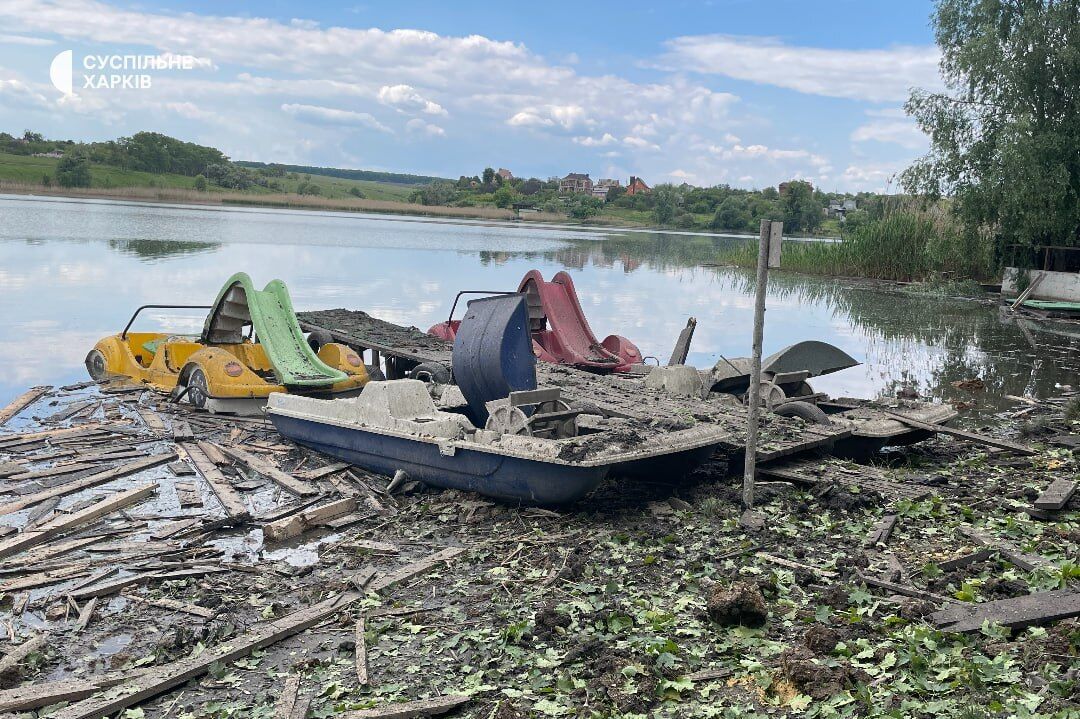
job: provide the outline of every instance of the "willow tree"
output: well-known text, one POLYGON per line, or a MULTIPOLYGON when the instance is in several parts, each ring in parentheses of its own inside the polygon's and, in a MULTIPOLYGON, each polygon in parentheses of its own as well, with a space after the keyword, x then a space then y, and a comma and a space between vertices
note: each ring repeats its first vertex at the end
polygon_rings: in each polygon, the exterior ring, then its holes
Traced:
POLYGON ((931 139, 931 151, 902 174, 902 183, 908 191, 936 197, 951 196, 953 210, 967 231, 995 239, 999 253, 1010 245, 1080 245, 1080 0, 938 0, 933 19, 945 91, 937 92, 922 89, 913 91, 905 107, 931 139))

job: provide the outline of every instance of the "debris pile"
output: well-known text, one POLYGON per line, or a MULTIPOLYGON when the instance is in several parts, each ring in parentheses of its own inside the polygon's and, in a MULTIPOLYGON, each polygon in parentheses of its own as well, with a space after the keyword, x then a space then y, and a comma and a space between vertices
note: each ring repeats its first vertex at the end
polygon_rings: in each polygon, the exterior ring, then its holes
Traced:
POLYGON ((679 484, 643 481, 604 484, 583 502, 556 510, 506 505, 458 491, 388 493, 388 481, 283 441, 263 419, 222 417, 171 404, 140 388, 86 385, 33 389, 0 412, 0 713, 72 719, 110 716, 237 717, 538 716, 697 716, 707 712, 815 709, 820 714, 960 715, 975 702, 1011 714, 1067 716, 1080 698, 1080 599, 1077 420, 1064 418, 1069 397, 1025 401, 1023 410, 1001 415, 996 446, 943 435, 874 465, 800 458, 760 475, 755 527, 741 526, 738 483, 719 457, 679 484), (1022 422, 1039 426, 1018 444, 1022 422))

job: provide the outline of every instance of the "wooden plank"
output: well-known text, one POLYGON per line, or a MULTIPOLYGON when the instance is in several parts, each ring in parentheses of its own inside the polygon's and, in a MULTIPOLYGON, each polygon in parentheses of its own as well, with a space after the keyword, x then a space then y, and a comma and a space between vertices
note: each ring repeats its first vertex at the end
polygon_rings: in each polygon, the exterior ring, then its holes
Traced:
POLYGON ((143 603, 208 619, 213 617, 215 614, 214 610, 207 608, 163 597, 159 598, 153 598, 143 597, 133 594, 122 594, 123 598, 130 600, 137 603, 143 603))
POLYGON ((24 471, 9 477, 9 481, 18 482, 52 478, 94 469, 99 469, 98 465, 89 463, 79 462, 73 462, 68 464, 61 464, 42 470, 24 471))
POLYGON ((90 424, 74 427, 15 434, 0 436, 0 450, 7 450, 46 440, 56 440, 101 435, 109 431, 96 424, 90 424))
POLYGON ((470 701, 470 697, 465 695, 448 695, 429 699, 391 704, 376 708, 350 711, 343 714, 344 719, 411 719, 417 717, 429 717, 444 714, 464 705, 470 701))
POLYGON ((270 479, 287 491, 299 497, 306 497, 320 494, 320 490, 316 487, 301 481, 281 470, 264 459, 236 447, 224 446, 218 446, 222 453, 251 470, 270 479))
POLYGON ((1040 556, 1024 552, 1006 539, 992 537, 974 528, 962 527, 958 531, 964 536, 976 544, 980 546, 996 549, 1004 558, 1021 569, 1030 572, 1044 566, 1048 566, 1052 563, 1040 556))
POLYGON ((158 487, 158 483, 151 483, 116 494, 70 515, 61 516, 38 528, 20 534, 0 542, 0 558, 8 557, 50 540, 65 532, 98 519, 120 509, 142 501, 153 493, 158 487))
POLYGON ((78 631, 85 629, 92 617, 94 611, 97 605, 98 598, 96 596, 89 599, 80 610, 76 625, 78 631))
POLYGON ((202 506, 203 502, 196 485, 190 482, 175 482, 174 487, 178 501, 181 508, 198 507, 202 506))
POLYGON ((43 648, 47 642, 50 635, 46 632, 40 632, 13 647, 0 660, 0 678, 6 678, 19 674, 19 664, 29 655, 43 648))
POLYGON ((357 621, 354 628, 355 658, 355 666, 359 686, 365 686, 369 683, 367 662, 366 639, 366 623, 365 619, 362 615, 357 621))
POLYGON ((409 564, 388 575, 378 578, 371 584, 371 588, 377 592, 388 588, 394 585, 412 578, 428 571, 438 564, 449 560, 464 552, 464 548, 452 547, 441 550, 424 559, 409 564))
POLYGON ((122 683, 131 679, 131 672, 124 672, 90 679, 65 680, 20 686, 16 688, 0 691, 0 711, 8 712, 29 710, 67 701, 77 701, 90 696, 96 692, 122 683))
POLYGON ((4 424, 24 409, 32 404, 52 389, 52 386, 36 386, 21 394, 0 410, 0 425, 4 424))
POLYGON ((351 466, 347 463, 341 462, 318 468, 307 470, 300 472, 294 472, 294 476, 307 481, 313 481, 342 471, 347 469, 351 466))
POLYGON ((151 531, 150 538, 154 540, 160 540, 167 539, 195 526, 201 524, 201 519, 197 517, 188 518, 171 521, 158 527, 151 531))
POLYGON ((897 514, 886 514, 880 521, 871 532, 864 545, 870 547, 880 544, 887 544, 897 522, 897 514))
POLYGON ((983 548, 975 552, 966 554, 949 560, 945 560, 937 563, 938 567, 946 573, 969 566, 972 564, 983 561, 991 557, 995 554, 991 549, 983 548))
POLYGON ((217 445, 204 440, 197 440, 196 444, 206 457, 215 465, 220 466, 228 464, 228 460, 217 445))
POLYGON ((211 460, 203 451, 203 442, 196 443, 184 443, 180 445, 194 464, 196 468, 214 492, 228 516, 238 520, 245 520, 250 518, 250 514, 241 496, 211 460))
POLYGON ((827 579, 831 579, 836 577, 837 573, 834 571, 800 563, 762 551, 757 551, 754 555, 768 562, 791 569, 816 574, 827 579))
POLYGON ((176 459, 177 453, 171 451, 164 453, 150 456, 118 467, 106 469, 88 476, 31 494, 25 495, 0 506, 0 515, 8 514, 49 499, 68 495, 89 488, 110 482, 116 479, 131 475, 176 459))
POLYGON ((178 442, 194 441, 195 437, 191 427, 187 421, 178 419, 173 419, 172 423, 173 431, 173 441, 178 442))
POLYGON ((947 435, 988 446, 1011 451, 1024 455, 1035 455, 1036 451, 1028 447, 1009 441, 946 426, 926 423, 912 418, 902 414, 882 409, 883 413, 892 418, 897 420, 910 427, 947 435))
POLYGON ((96 405, 96 401, 72 402, 62 409, 47 417, 44 421, 49 423, 65 421, 74 415, 92 406, 96 405))
POLYGON ((163 434, 167 429, 162 419, 155 411, 148 407, 138 406, 136 412, 153 434, 163 434))
POLYGON ((1034 508, 1044 510, 1058 510, 1064 508, 1076 491, 1080 483, 1060 476, 1052 482, 1039 496, 1034 502, 1034 508))
POLYGON ((957 600, 912 587, 874 578, 861 573, 856 573, 857 578, 865 584, 890 591, 897 594, 934 602, 938 604, 957 604, 962 603, 957 600))
POLYGON ((291 675, 286 678, 281 690, 281 693, 276 704, 273 719, 292 719, 296 708, 300 683, 300 677, 296 675, 291 675))
POLYGON ((1061 589, 1034 593, 1020 597, 998 600, 977 604, 966 604, 962 606, 954 606, 932 613, 928 618, 941 630, 954 632, 972 632, 980 630, 984 622, 996 623, 1014 629, 1044 624, 1080 615, 1080 592, 1074 589, 1061 589))
POLYGON ((269 541, 278 542, 297 536, 321 523, 352 512, 358 507, 354 498, 346 498, 303 511, 294 515, 264 525, 263 530, 264 538, 269 541))

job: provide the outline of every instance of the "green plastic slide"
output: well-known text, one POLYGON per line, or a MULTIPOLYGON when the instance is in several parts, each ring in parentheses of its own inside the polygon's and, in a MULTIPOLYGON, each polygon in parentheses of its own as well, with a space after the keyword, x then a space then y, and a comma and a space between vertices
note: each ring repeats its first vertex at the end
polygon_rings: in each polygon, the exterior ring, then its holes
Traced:
POLYGON ((347 379, 346 373, 329 366, 320 360, 308 344, 298 323, 287 288, 281 280, 271 280, 261 292, 255 289, 251 279, 246 273, 240 272, 232 276, 222 288, 204 325, 201 341, 208 345, 237 344, 242 343, 244 327, 250 324, 274 369, 280 383, 287 386, 310 387, 328 386, 347 379))

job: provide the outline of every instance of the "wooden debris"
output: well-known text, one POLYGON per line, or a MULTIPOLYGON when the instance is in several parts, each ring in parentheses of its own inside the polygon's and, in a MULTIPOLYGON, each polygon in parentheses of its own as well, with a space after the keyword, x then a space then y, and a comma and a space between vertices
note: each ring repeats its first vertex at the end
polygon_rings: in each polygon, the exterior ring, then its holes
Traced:
POLYGON ((273 481, 287 491, 299 497, 306 497, 320 494, 318 488, 303 482, 277 468, 264 459, 236 447, 220 446, 218 448, 227 456, 251 470, 273 481))
POLYGON ((88 463, 78 462, 73 462, 66 464, 59 464, 47 469, 31 471, 26 471, 10 476, 9 479, 14 482, 25 482, 25 481, 46 479, 97 469, 97 465, 88 463))
POLYGON ((1077 481, 1059 477, 1052 482, 1039 496, 1034 502, 1034 508, 1042 510, 1060 510, 1068 503, 1080 485, 1077 481))
POLYGON ((250 514, 242 498, 211 460, 204 451, 203 445, 213 446, 203 442, 196 443, 183 443, 181 446, 215 494, 228 516, 238 521, 245 521, 250 518, 250 514))
POLYGON ((72 529, 100 518, 118 510, 141 501, 152 494, 159 487, 155 482, 119 493, 70 515, 58 517, 42 526, 0 542, 0 558, 8 557, 49 540, 72 529))
POLYGON ((1080 592, 1074 589, 1062 589, 1032 593, 1025 596, 946 608, 930 615, 930 620, 942 630, 956 632, 972 632, 980 630, 985 622, 996 623, 1014 629, 1044 624, 1080 615, 1080 592))
POLYGON ((150 408, 141 406, 136 406, 136 412, 153 434, 162 434, 166 432, 166 427, 160 416, 150 408))
POLYGON ((75 415, 97 404, 95 401, 85 401, 83 402, 73 402, 69 404, 64 408, 45 418, 45 423, 52 423, 65 421, 75 415))
POLYGON ((281 693, 275 706, 274 719, 293 719, 296 708, 300 683, 300 677, 296 675, 291 675, 286 678, 281 690, 281 693))
POLYGON ((195 443, 213 465, 222 466, 229 464, 228 460, 217 445, 204 440, 199 440, 195 443))
POLYGON ((962 603, 957 600, 908 586, 874 578, 858 572, 857 578, 866 585, 888 590, 898 594, 915 598, 933 602, 939 604, 957 604, 962 603))
POLYGON ((954 428, 943 425, 930 424, 914 419, 902 414, 886 410, 882 410, 884 414, 901 422, 906 425, 914 428, 955 437, 976 443, 1011 451, 1023 455, 1033 455, 1038 453, 1029 447, 1005 440, 954 428))
POLYGON ((89 488, 110 482, 116 479, 131 475, 173 460, 177 457, 175 452, 171 451, 154 455, 117 467, 97 472, 89 476, 24 496, 0 506, 0 515, 8 514, 49 499, 68 495, 89 488))
POLYGON ((969 566, 978 562, 984 561, 995 555, 991 549, 983 548, 975 552, 966 554, 955 558, 937 563, 939 568, 946 573, 969 566))
POLYGON ((451 547, 439 551, 422 560, 409 564, 390 574, 380 578, 372 583, 371 588, 377 592, 388 588, 398 583, 405 581, 428 571, 438 564, 449 560, 464 552, 464 548, 451 547))
POLYGON ((279 542, 299 535, 319 524, 354 511, 357 507, 355 499, 346 498, 303 511, 263 526, 263 537, 269 541, 279 542))
POLYGON ((151 532, 150 538, 154 540, 161 540, 170 538, 186 530, 201 524, 202 520, 196 516, 192 518, 175 520, 158 527, 151 532))
POLYGON ((86 628, 90 621, 97 604, 97 598, 96 596, 89 599, 80 610, 77 622, 77 629, 80 631, 86 628))
POLYGON ((15 434, 0 437, 0 449, 5 451, 22 447, 46 440, 52 441, 82 437, 98 436, 107 431, 99 425, 82 425, 82 426, 15 434))
POLYGON ((8 405, 0 409, 0 425, 4 424, 24 409, 35 402, 40 398, 51 390, 52 386, 36 386, 28 390, 11 401, 8 405))
POLYGON ((49 637, 48 632, 41 632, 13 647, 0 660, 0 679, 6 680, 14 675, 18 675, 20 663, 28 656, 44 647, 49 637))
POLYGON ((336 463, 327 466, 298 472, 294 472, 294 476, 309 481, 313 481, 346 470, 351 466, 347 463, 336 463))
POLYGON ((959 532, 977 545, 997 550, 1004 558, 1024 571, 1033 571, 1040 567, 1050 565, 1048 561, 1042 557, 1024 552, 1006 539, 994 538, 974 528, 962 527, 959 532))
POLYGON ((803 564, 762 551, 757 551, 754 555, 768 562, 790 569, 812 573, 827 579, 835 578, 838 574, 834 571, 803 564))
POLYGON ((196 474, 195 470, 187 461, 179 460, 169 464, 168 467, 173 474, 177 476, 190 476, 196 474))
POLYGON ((757 471, 761 475, 799 484, 825 486, 831 481, 844 486, 872 490, 891 500, 906 499, 917 501, 929 495, 931 491, 926 487, 915 484, 895 481, 885 472, 878 468, 870 466, 859 466, 857 470, 849 470, 840 464, 819 459, 794 459, 759 466, 757 471))
POLYGON ((449 695, 430 699, 392 704, 377 708, 351 711, 343 714, 344 719, 411 719, 417 717, 427 717, 441 715, 453 710, 469 702, 471 697, 464 695, 449 695))
POLYGON ((355 663, 358 682, 359 686, 365 686, 369 683, 367 663, 366 640, 366 623, 365 619, 362 615, 356 622, 354 630, 355 654, 355 663))
POLYGON ((178 419, 172 420, 172 437, 174 442, 189 442, 195 440, 195 436, 189 422, 178 419))
POLYGON ((202 506, 202 499, 195 484, 188 482, 175 482, 174 488, 181 508, 195 507, 202 506))
POLYGON ((150 598, 132 594, 123 594, 123 598, 139 603, 143 603, 163 608, 181 612, 208 619, 213 617, 215 612, 211 609, 164 597, 158 598, 150 598))
POLYGON ((8 712, 29 710, 63 702, 77 701, 90 696, 96 692, 122 683, 131 679, 131 672, 122 672, 95 678, 66 680, 29 685, 0 691, 0 711, 8 712))
POLYGON ((897 515, 893 514, 886 514, 870 533, 865 542, 865 546, 871 547, 880 544, 887 544, 895 527, 897 520, 897 515))

